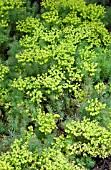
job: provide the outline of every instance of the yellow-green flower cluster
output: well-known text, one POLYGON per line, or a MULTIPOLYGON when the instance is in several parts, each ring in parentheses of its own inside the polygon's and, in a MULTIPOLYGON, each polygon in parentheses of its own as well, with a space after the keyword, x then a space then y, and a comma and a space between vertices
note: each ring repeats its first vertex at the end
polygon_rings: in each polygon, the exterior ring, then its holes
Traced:
POLYGON ((98 94, 102 94, 106 93, 105 89, 106 91, 106 85, 102 82, 100 82, 94 86, 95 89, 98 94))
POLYGON ((46 113, 42 112, 44 113, 38 112, 37 120, 36 120, 40 127, 39 126, 39 130, 45 134, 45 135, 50 134, 53 130, 57 128, 56 121, 57 123, 57 120, 60 116, 57 114, 50 113, 46 113))
POLYGON ((95 157, 98 155, 101 157, 105 158, 106 157, 110 154, 111 150, 111 144, 110 146, 111 140, 111 132, 107 131, 105 128, 100 126, 98 122, 94 120, 95 121, 89 121, 89 119, 85 118, 81 121, 73 121, 73 119, 70 123, 66 124, 66 129, 65 131, 67 134, 66 140, 67 138, 66 147, 68 149, 65 149, 70 151, 68 153, 71 155, 75 154, 79 155, 82 153, 83 153, 85 157, 88 154, 93 155, 91 156, 95 157), (70 142, 67 141, 69 140, 70 142))
POLYGON ((87 110, 85 111, 88 111, 91 116, 95 116, 99 114, 101 110, 105 109, 106 106, 107 105, 100 102, 99 101, 96 97, 95 99, 88 100, 88 105, 85 109, 87 110))
POLYGON ((9 72, 9 68, 8 67, 1 64, 0 65, 0 82, 2 82, 4 80, 5 74, 9 72))

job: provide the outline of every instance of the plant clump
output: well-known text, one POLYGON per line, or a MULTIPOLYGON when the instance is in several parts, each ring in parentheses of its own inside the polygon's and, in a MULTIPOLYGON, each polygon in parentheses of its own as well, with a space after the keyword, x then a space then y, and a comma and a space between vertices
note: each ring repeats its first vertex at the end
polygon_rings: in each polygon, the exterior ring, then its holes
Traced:
MULTIPOLYGON (((3 150, 0 156, 0 169, 19 169, 62 170, 73 169, 90 170, 94 165, 94 161, 96 157, 103 158, 110 156, 111 150, 111 78, 110 74, 111 70, 111 35, 105 27, 101 20, 104 16, 105 12, 104 7, 94 4, 87 5, 84 0, 55 0, 48 0, 42 2, 41 14, 35 14, 35 10, 31 7, 29 2, 24 1, 14 2, 10 1, 6 1, 7 7, 2 1, 0 4, 3 9, 0 15, 2 19, 2 30, 10 29, 10 25, 14 25, 15 32, 12 39, 7 39, 11 43, 7 54, 8 58, 2 53, 3 57, 0 61, 1 65, 0 81, 1 85, 0 99, 1 105, 1 127, 0 133, 5 136, 2 140, 5 146, 9 146, 7 150, 3 150), (18 18, 14 23, 13 18, 9 19, 10 9, 19 10, 20 14, 23 12, 23 19, 18 18), (4 23, 7 23, 7 28, 4 27, 4 23)), ((7 41, 4 41, 4 51, 5 53, 7 41)), ((4 34, 5 37, 10 36, 9 35, 4 34)))

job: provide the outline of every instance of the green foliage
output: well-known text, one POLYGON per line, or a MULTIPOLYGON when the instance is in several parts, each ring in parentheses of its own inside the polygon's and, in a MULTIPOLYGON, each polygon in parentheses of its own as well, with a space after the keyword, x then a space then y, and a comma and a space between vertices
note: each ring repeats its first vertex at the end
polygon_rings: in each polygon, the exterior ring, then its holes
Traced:
POLYGON ((5 54, 5 51, 8 47, 8 45, 10 37, 9 36, 11 35, 9 35, 11 32, 11 27, 13 27, 12 31, 14 31, 15 23, 18 20, 16 20, 17 18, 15 17, 19 16, 19 14, 23 12, 26 9, 23 6, 23 2, 21 1, 17 1, 15 2, 11 0, 10 1, 4 0, 6 1, 1 0, 3 1, 0 1, 0 10, 1 8, 0 14, 0 18, 1 22, 0 27, 1 34, 0 35, 0 48, 2 52, 2 56, 4 52, 5 54), (13 23, 10 22, 14 21, 13 22, 13 23))
POLYGON ((86 0, 87 3, 99 3, 105 6, 108 2, 108 0, 86 0))
MULTIPOLYGON (((14 0, 1 0, 0 3, 0 21, 1 19, 0 28, 0 61, 2 61, 6 60, 10 58, 12 58, 12 54, 14 53, 14 57, 19 50, 15 45, 16 41, 18 41, 22 35, 22 33, 18 32, 16 28, 16 22, 22 20, 24 20, 34 12, 32 8, 28 8, 30 7, 30 1, 22 0, 12 1, 14 0), (11 52, 14 48, 14 50, 11 54, 11 52), (15 50, 15 54, 14 52, 15 50)), ((36 14, 32 14, 33 17, 36 14)))
MULTIPOLYGON (((111 28, 111 7, 106 7, 106 13, 105 17, 103 21, 104 22, 106 27, 110 29, 111 28)), ((109 31, 111 32, 110 30, 109 31)))
MULTIPOLYGON (((0 95, 2 122, 1 126, 7 125, 7 133, 11 136, 9 151, 2 153, 0 159, 1 169, 8 169, 7 166, 11 169, 30 169, 51 170, 55 169, 59 170, 75 169, 79 170, 90 169, 94 166, 93 158, 100 157, 104 158, 110 155, 111 151, 110 145, 111 141, 111 79, 110 75, 111 69, 111 51, 110 47, 111 43, 111 36, 105 28, 101 20, 104 16, 105 12, 104 8, 95 4, 86 5, 84 0, 71 0, 43 1, 41 15, 40 17, 35 16, 30 7, 28 11, 26 1, 13 2, 11 6, 11 0, 6 2, 6 6, 3 1, 0 6, 4 7, 1 14, 2 20, 2 30, 7 22, 6 29, 10 29, 10 24, 16 31, 12 30, 13 36, 8 33, 9 37, 8 41, 3 43, 9 48, 7 53, 10 57, 6 60, 1 60, 1 69, 0 78, 1 88, 0 95), (11 43, 10 38, 11 36, 13 37, 11 43)), ((3 139, 9 140, 7 136, 3 139)), ((1 133, 5 133, 3 128, 1 133)))
POLYGON ((110 63, 111 57, 111 47, 109 46, 107 51, 106 49, 104 50, 99 48, 98 50, 98 48, 96 49, 97 53, 97 57, 98 56, 96 60, 97 63, 98 61, 98 68, 100 72, 100 78, 102 81, 106 81, 106 83, 108 79, 111 79, 110 75, 111 67, 110 63))

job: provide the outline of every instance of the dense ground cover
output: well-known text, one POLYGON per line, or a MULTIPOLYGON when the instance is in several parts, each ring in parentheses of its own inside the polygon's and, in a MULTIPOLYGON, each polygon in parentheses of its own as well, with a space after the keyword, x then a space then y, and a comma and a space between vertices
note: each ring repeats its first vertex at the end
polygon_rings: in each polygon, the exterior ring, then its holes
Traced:
POLYGON ((86 5, 84 0, 62 0, 52 1, 48 0, 42 2, 42 6, 41 13, 38 14, 36 4, 31 7, 30 2, 19 0, 14 1, 10 0, 0 0, 0 5, 1 9, 0 14, 1 23, 0 28, 1 33, 0 38, 0 50, 1 54, 0 63, 0 82, 1 86, 0 95, 0 118, 1 120, 0 125, 1 143, 2 145, 0 159, 0 170, 8 169, 21 170, 29 169, 52 170, 70 170, 74 169, 81 170, 88 170, 94 167, 96 157, 103 158, 110 156, 111 152, 111 63, 111 35, 102 23, 105 13, 104 7, 94 4, 86 5))

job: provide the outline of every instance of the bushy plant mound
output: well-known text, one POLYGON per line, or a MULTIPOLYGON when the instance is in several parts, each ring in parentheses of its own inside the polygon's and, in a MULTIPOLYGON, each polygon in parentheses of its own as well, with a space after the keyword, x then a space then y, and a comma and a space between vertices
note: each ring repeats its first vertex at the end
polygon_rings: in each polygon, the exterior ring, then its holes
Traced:
MULTIPOLYGON (((13 60, 10 58, 1 60, 1 70, 0 77, 1 89, 0 93, 1 113, 1 134, 7 134, 11 137, 6 136, 4 139, 4 146, 7 142, 12 146, 2 153, 0 157, 0 169, 18 169, 62 170, 73 169, 78 170, 91 169, 94 165, 94 159, 98 156, 104 158, 111 154, 111 87, 111 36, 105 28, 101 20, 104 16, 104 7, 93 4, 86 5, 84 0, 55 0, 42 1, 42 9, 40 17, 34 17, 32 13, 24 19, 16 21, 15 28, 18 33, 15 37, 19 35, 19 41, 17 41, 19 48, 14 52, 13 60)), ((16 1, 19 5, 18 8, 28 11, 22 1, 16 1)), ((14 48, 11 48, 9 55, 11 56, 14 48)), ((8 21, 4 18, 3 23, 8 21)), ((3 3, 0 5, 5 8, 3 3)), ((3 11, 4 16, 7 13, 3 11)))
POLYGON ((107 31, 111 32, 111 1, 109 0, 85 0, 87 4, 93 3, 92 4, 96 3, 97 5, 101 5, 105 7, 105 16, 102 20, 102 21, 105 25, 105 27, 109 30, 107 31))

